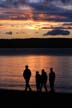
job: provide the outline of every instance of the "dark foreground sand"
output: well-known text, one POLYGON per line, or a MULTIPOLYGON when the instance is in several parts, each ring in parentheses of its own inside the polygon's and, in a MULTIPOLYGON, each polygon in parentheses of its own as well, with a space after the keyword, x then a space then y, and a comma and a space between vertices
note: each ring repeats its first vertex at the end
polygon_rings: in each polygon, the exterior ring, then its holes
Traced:
POLYGON ((59 108, 61 108, 59 107, 63 105, 61 104, 68 105, 69 108, 69 104, 71 108, 72 104, 72 94, 70 93, 71 94, 67 93, 44 93, 46 92, 39 93, 32 91, 34 92, 29 92, 14 90, 0 90, 0 103, 1 103, 3 107, 4 104, 2 103, 7 103, 4 105, 8 105, 9 107, 9 103, 11 107, 11 105, 15 105, 16 104, 18 108, 18 105, 23 105, 24 107, 25 108, 30 105, 33 105, 31 106, 35 105, 39 106, 37 105, 46 106, 55 106, 53 107, 55 108, 55 107, 59 108))

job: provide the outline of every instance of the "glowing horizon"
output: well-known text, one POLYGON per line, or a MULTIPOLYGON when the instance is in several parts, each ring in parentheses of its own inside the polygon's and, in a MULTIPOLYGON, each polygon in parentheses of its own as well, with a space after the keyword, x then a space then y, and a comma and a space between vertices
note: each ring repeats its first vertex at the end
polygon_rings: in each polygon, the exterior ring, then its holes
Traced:
MULTIPOLYGON (((57 22, 44 21, 40 21, 26 20, 0 20, 0 39, 6 39, 19 38, 23 38, 21 39, 26 38, 47 38, 51 37, 49 38, 55 37, 59 37, 57 36, 53 36, 49 35, 45 36, 43 35, 50 31, 54 29, 60 29, 71 30, 72 28, 72 27, 71 23, 57 22)), ((64 36, 60 35, 59 38, 61 37, 65 38, 63 37, 68 38, 72 38, 71 35, 71 34, 68 36, 64 36)))

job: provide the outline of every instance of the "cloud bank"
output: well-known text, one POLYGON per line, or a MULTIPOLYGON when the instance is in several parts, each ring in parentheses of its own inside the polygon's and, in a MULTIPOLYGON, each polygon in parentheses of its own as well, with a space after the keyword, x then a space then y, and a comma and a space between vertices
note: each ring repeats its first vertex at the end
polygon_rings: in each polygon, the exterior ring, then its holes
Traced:
POLYGON ((50 31, 43 35, 46 36, 50 35, 54 36, 65 35, 65 36, 70 34, 71 33, 67 30, 57 29, 53 29, 55 30, 50 31))
POLYGON ((33 0, 0 0, 0 19, 20 19, 18 20, 22 19, 26 19, 25 20, 30 18, 34 20, 41 20, 56 21, 63 21, 67 22, 71 21, 72 23, 72 0, 35 0, 37 1, 33 0), (40 3, 43 2, 45 3, 40 3))

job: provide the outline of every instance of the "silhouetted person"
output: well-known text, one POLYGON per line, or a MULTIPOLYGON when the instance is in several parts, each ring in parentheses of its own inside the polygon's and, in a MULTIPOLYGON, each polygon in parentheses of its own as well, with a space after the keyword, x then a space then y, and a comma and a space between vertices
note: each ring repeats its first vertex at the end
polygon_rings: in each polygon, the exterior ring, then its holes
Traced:
POLYGON ((41 80, 41 90, 42 90, 43 86, 46 92, 47 92, 47 75, 45 71, 44 72, 44 68, 42 71, 41 80))
POLYGON ((54 73, 53 68, 50 68, 49 79, 50 86, 51 90, 51 92, 54 92, 54 87, 55 79, 56 75, 55 77, 55 71, 54 73))
POLYGON ((25 91, 27 91, 27 87, 31 92, 31 89, 29 83, 31 76, 31 71, 32 70, 28 69, 28 64, 27 66, 26 64, 25 69, 23 73, 23 76, 25 80, 26 84, 25 89, 25 91))
POLYGON ((36 79, 36 87, 38 92, 42 91, 41 90, 41 76, 37 70, 36 72, 36 77, 35 75, 36 79))

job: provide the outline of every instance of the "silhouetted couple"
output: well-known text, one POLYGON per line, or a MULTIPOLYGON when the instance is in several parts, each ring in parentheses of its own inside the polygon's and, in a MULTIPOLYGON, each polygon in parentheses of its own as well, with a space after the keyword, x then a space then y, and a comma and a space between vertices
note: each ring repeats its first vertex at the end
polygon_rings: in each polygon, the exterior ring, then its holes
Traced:
POLYGON ((47 93, 47 75, 44 69, 42 69, 42 73, 41 76, 37 70, 36 75, 36 87, 38 92, 42 91, 43 87, 47 93))

